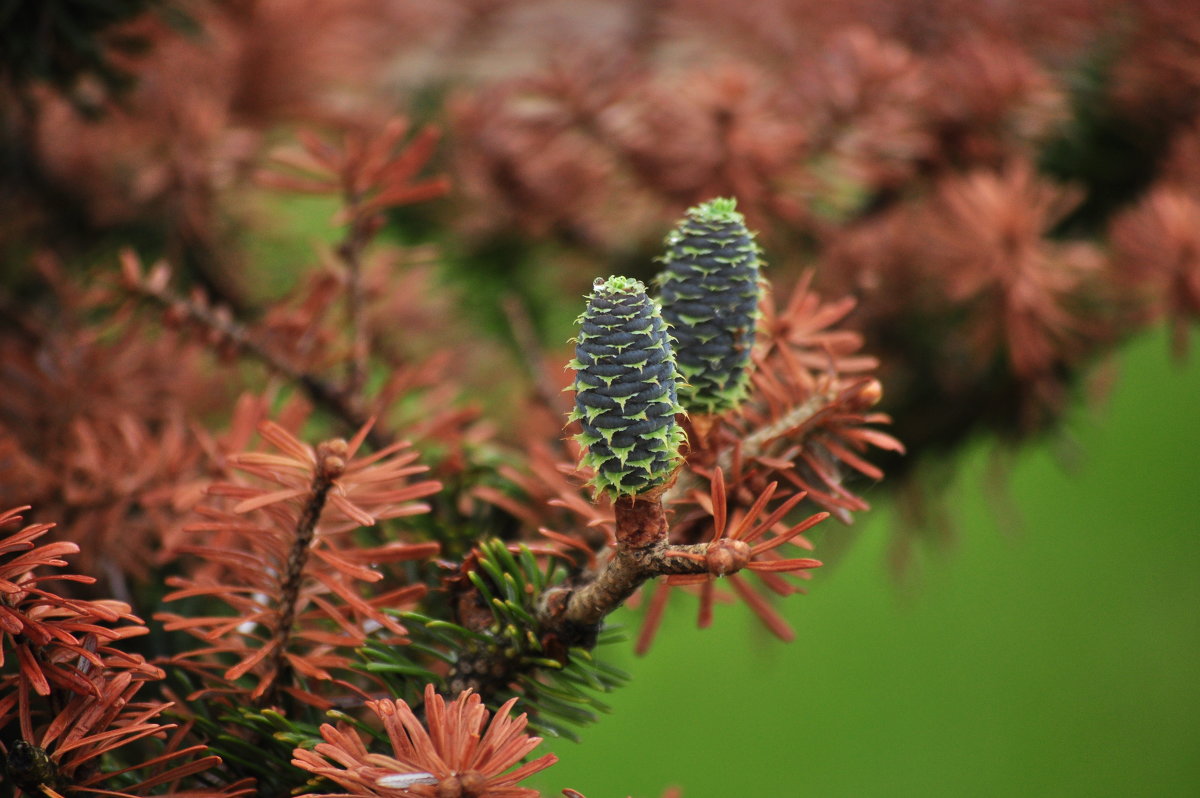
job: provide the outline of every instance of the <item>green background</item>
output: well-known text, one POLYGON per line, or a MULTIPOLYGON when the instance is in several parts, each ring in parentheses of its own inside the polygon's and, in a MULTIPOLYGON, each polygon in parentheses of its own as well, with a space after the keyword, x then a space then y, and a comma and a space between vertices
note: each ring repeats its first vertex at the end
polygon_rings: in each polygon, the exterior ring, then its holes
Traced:
MULTIPOLYGON (((784 645, 764 633, 742 605, 719 606, 713 629, 695 629, 695 600, 675 597, 662 632, 649 656, 634 658, 630 642, 601 652, 633 674, 631 685, 611 695, 612 715, 583 730, 583 744, 551 741, 562 760, 534 783, 550 796, 569 786, 592 798, 656 798, 669 785, 682 786, 684 798, 744 796, 1200 796, 1200 583, 1196 575, 1200 541, 1200 363, 1172 361, 1164 333, 1140 339, 1120 353, 1118 382, 1105 400, 1069 414, 1070 463, 1064 464, 1062 438, 1022 448, 1013 461, 1008 488, 1020 522, 995 499, 992 443, 982 442, 959 460, 944 499, 959 531, 951 548, 920 558, 917 578, 900 587, 888 571, 887 552, 897 521, 881 489, 868 494, 877 507, 858 521, 858 540, 813 579, 809 595, 791 597, 783 606, 799 636, 784 645)), ((617 618, 635 630, 637 617, 622 612, 617 618)), ((831 525, 829 534, 850 534, 831 525)))

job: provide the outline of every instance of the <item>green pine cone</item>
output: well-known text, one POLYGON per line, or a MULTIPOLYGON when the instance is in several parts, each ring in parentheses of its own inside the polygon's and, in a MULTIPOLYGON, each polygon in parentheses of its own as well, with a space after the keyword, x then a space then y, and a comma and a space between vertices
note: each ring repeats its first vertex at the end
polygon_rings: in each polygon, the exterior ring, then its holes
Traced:
POLYGON ((575 357, 570 365, 575 371, 575 408, 569 418, 580 422, 583 430, 576 438, 586 450, 581 463, 594 469, 593 487, 616 497, 645 493, 668 482, 678 464, 684 435, 674 416, 681 411, 676 394, 676 368, 665 323, 641 282, 623 277, 596 280, 585 311, 580 317, 575 357))
POLYGON ((744 399, 749 383, 749 370, 761 291, 759 249, 736 206, 736 200, 718 198, 689 209, 685 217, 666 238, 667 252, 660 260, 666 267, 658 276, 662 314, 670 328, 679 371, 686 383, 679 386, 679 400, 691 414, 720 414, 735 407, 744 399))

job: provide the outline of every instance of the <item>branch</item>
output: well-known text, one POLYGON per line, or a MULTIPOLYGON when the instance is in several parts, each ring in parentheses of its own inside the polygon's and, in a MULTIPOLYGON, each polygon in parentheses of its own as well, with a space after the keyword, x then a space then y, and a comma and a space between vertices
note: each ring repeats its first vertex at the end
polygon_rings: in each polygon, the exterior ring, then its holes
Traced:
POLYGON ((708 543, 685 545, 668 545, 668 526, 661 497, 623 497, 614 504, 618 542, 614 553, 592 577, 582 584, 568 584, 547 591, 538 617, 544 631, 569 640, 590 635, 606 616, 618 608, 647 580, 666 575, 735 573, 750 562, 750 547, 743 542, 721 539, 708 543))
POLYGON ((362 282, 362 252, 380 227, 381 219, 378 215, 370 215, 360 219, 360 198, 351 191, 345 196, 346 212, 351 218, 346 234, 335 250, 345 269, 346 281, 345 309, 347 326, 351 340, 351 356, 348 362, 344 391, 355 396, 361 389, 366 380, 369 354, 369 344, 363 321, 364 292, 362 282))
MULTIPOLYGON (((836 400, 836 393, 831 392, 814 395, 775 420, 764 424, 747 435, 742 440, 740 450, 743 459, 752 459, 767 452, 768 444, 791 430, 804 426, 836 400)), ((700 480, 694 472, 688 469, 682 469, 678 479, 663 494, 663 504, 672 504, 700 486, 700 480)), ((719 470, 728 471, 732 465, 732 450, 727 448, 717 455, 715 466, 719 470)), ((802 437, 792 441, 796 443, 802 442, 802 437)))
POLYGON ((501 296, 500 302, 517 348, 520 362, 525 368, 539 402, 551 413, 555 413, 560 405, 561 390, 549 380, 543 367, 544 359, 539 341, 527 308, 516 293, 509 292, 501 296))
MULTIPOLYGON (((338 388, 314 374, 307 372, 256 339, 247 327, 201 300, 185 298, 170 291, 166 284, 169 276, 165 269, 153 269, 149 275, 143 275, 135 255, 128 249, 121 253, 124 286, 135 295, 152 300, 176 316, 217 335, 240 353, 257 359, 269 369, 301 387, 313 402, 339 418, 351 429, 361 429, 370 420, 356 397, 338 388)), ((367 439, 375 449, 382 449, 394 443, 394 436, 377 424, 371 427, 367 439)))
MULTIPOLYGON (((270 672, 274 674, 274 686, 278 685, 288 672, 287 647, 291 636, 303 579, 303 575, 318 522, 335 479, 342 475, 346 466, 347 445, 343 440, 319 444, 310 493, 298 520, 285 571, 280 582, 279 597, 279 618, 274 633, 270 672)), ((275 690, 271 689, 263 693, 263 702, 271 703, 275 690)))

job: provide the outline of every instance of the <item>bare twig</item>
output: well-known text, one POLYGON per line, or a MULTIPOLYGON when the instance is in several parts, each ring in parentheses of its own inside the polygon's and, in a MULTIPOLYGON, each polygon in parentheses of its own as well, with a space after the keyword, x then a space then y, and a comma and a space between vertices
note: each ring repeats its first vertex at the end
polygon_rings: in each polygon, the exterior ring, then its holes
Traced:
MULTIPOLYGON (((272 371, 299 385, 315 403, 339 418, 351 429, 359 429, 367 423, 368 416, 355 396, 300 368, 288 359, 256 339, 246 326, 200 300, 185 298, 174 293, 167 287, 167 273, 156 270, 149 275, 142 275, 133 252, 125 251, 122 256, 125 287, 137 295, 154 301, 178 317, 215 334, 237 351, 260 361, 272 371)), ((377 450, 392 444, 395 438, 377 423, 370 430, 367 440, 377 450)))
POLYGON ((544 628, 552 632, 569 627, 594 627, 632 595, 645 581, 662 575, 710 573, 710 567, 706 557, 712 544, 672 545, 667 544, 668 526, 661 498, 623 497, 614 504, 617 522, 617 546, 613 554, 590 579, 582 584, 569 584, 547 591, 542 607, 540 620, 544 628))

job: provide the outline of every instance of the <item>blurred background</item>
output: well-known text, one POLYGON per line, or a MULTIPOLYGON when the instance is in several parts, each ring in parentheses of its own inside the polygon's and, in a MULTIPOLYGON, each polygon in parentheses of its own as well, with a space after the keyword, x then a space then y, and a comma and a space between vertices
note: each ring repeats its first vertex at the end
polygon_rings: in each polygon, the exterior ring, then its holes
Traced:
MULTIPOLYGON (((344 239, 338 200, 312 183, 264 179, 264 167, 296 163, 294 142, 340 142, 345 153, 386 129, 416 152, 411 173, 446 178, 447 195, 393 208, 363 271, 368 315, 390 321, 387 350, 415 363, 446 346, 437 379, 480 408, 499 442, 516 443, 530 395, 558 388, 581 296, 598 274, 652 278, 663 236, 689 205, 732 195, 761 243, 778 297, 803 280, 848 313, 827 344, 840 353, 864 345, 855 369, 875 374, 906 455, 872 458, 885 479, 828 486, 842 524, 824 523, 812 537, 826 566, 784 610, 799 636, 789 647, 765 636, 740 605, 725 606, 712 630, 694 629, 694 605, 675 602, 649 656, 613 653, 635 677, 581 744, 555 744, 563 761, 540 781, 549 794, 568 785, 588 795, 649 797, 677 783, 688 798, 736 795, 1194 795, 1200 793, 1200 589, 1191 571, 1197 553, 1200 371, 1187 341, 1200 311, 1200 5, 1178 0, 921 0, 569 1, 525 0, 43 0, 0 7, 0 357, 0 508, 33 502, 82 541, 103 523, 152 520, 158 504, 81 489, 78 429, 128 442, 127 432, 88 421, 97 406, 138 417, 147 441, 230 407, 239 391, 263 384, 261 371, 137 348, 96 319, 122 319, 109 286, 121 247, 170 262, 180 280, 279 342, 294 340, 344 239)), ((621 618, 636 633, 638 609, 621 618)))

